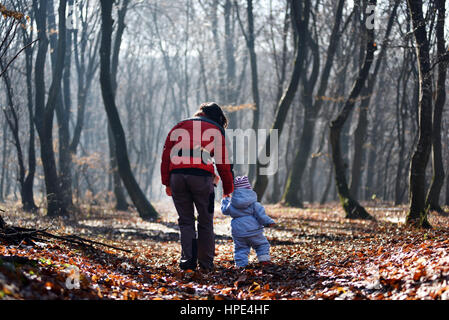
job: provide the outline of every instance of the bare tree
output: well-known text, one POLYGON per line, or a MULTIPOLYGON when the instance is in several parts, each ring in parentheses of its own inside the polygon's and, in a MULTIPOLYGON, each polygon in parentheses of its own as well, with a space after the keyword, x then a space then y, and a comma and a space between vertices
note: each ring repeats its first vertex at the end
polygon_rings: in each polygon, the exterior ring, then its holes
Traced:
POLYGON ((41 157, 43 165, 45 180, 47 199, 47 214, 50 216, 56 216, 68 214, 61 192, 53 147, 53 139, 52 134, 54 113, 60 92, 64 64, 66 41, 66 0, 60 0, 58 14, 59 19, 58 28, 58 36, 57 57, 47 101, 45 101, 45 93, 46 95, 44 75, 45 62, 48 49, 47 26, 47 0, 33 0, 33 7, 38 31, 39 45, 35 63, 35 124, 39 135, 41 150, 41 157))
MULTIPOLYGON (((342 159, 341 148, 341 132, 345 123, 357 100, 362 90, 372 64, 376 48, 374 40, 374 29, 372 26, 368 27, 366 23, 366 17, 362 21, 362 28, 366 31, 365 55, 363 63, 360 68, 356 79, 342 109, 331 123, 330 128, 330 141, 332 149, 332 160, 334 168, 337 189, 340 201, 346 213, 346 217, 351 219, 358 218, 362 218, 366 219, 371 217, 352 195, 350 194, 346 179, 345 166, 342 159)), ((376 0, 370 0, 369 5, 376 5, 376 0)))
MULTIPOLYGON (((295 53, 294 64, 289 84, 278 103, 275 114, 275 118, 271 127, 272 130, 278 130, 278 134, 280 137, 291 105, 297 91, 303 69, 305 58, 305 51, 306 41, 305 37, 301 37, 302 34, 306 34, 308 31, 308 26, 310 11, 310 1, 306 0, 304 4, 297 1, 290 1, 290 9, 291 21, 295 36, 295 53)), ((262 199, 268 184, 268 176, 260 174, 260 168, 264 166, 257 160, 256 169, 256 178, 254 187, 259 199, 262 199)), ((270 150, 271 133, 268 135, 261 152, 266 154, 266 150, 270 150)))
POLYGON ((111 57, 112 19, 112 7, 113 3, 107 0, 101 0, 102 36, 100 50, 100 80, 104 104, 110 125, 111 130, 114 136, 115 146, 115 153, 117 160, 118 169, 122 180, 137 210, 142 218, 147 219, 158 217, 157 213, 151 204, 146 198, 136 181, 132 172, 129 160, 125 135, 117 109, 115 102, 113 80, 111 77, 111 57))
POLYGON ((321 97, 325 95, 328 86, 329 78, 338 44, 341 34, 340 28, 342 19, 342 14, 345 1, 340 0, 337 6, 334 23, 328 46, 325 64, 321 74, 319 87, 316 95, 317 99, 313 100, 313 93, 316 82, 318 80, 319 64, 319 49, 317 44, 311 39, 307 40, 311 44, 314 60, 312 72, 310 78, 303 77, 304 92, 303 97, 305 110, 303 124, 300 128, 302 131, 299 146, 296 153, 294 163, 288 177, 286 188, 283 197, 283 201, 286 205, 293 206, 302 206, 301 192, 302 178, 312 148, 314 131, 318 116, 324 101, 321 97))
POLYGON ((412 158, 410 168, 410 208, 407 216, 406 223, 417 227, 430 227, 427 217, 426 202, 426 167, 429 159, 432 143, 432 78, 430 62, 430 49, 426 27, 426 22, 423 15, 423 5, 422 0, 408 0, 408 6, 413 27, 413 33, 416 44, 416 54, 418 62, 419 72, 419 103, 418 107, 419 115, 419 140, 412 158))
POLYGON ((444 29, 446 16, 445 15, 445 0, 436 0, 438 13, 436 26, 437 48, 438 74, 436 88, 436 93, 435 106, 433 115, 432 142, 432 158, 433 176, 431 185, 427 197, 426 204, 431 211, 435 211, 439 213, 444 213, 444 211, 440 205, 440 197, 442 186, 443 188, 445 174, 444 169, 442 153, 441 132, 441 126, 443 111, 446 99, 446 89, 445 85, 446 81, 447 68, 449 63, 444 61, 444 57, 448 55, 445 43, 444 29))

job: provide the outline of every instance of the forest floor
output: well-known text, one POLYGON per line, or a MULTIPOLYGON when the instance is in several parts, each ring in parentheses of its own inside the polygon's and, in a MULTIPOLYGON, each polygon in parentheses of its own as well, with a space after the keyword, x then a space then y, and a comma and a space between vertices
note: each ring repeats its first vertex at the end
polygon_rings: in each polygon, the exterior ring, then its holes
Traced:
POLYGON ((215 221, 216 245, 215 269, 212 273, 184 272, 178 268, 180 249, 176 213, 172 204, 166 202, 154 204, 161 216, 156 222, 143 222, 135 212, 120 212, 93 206, 84 206, 69 219, 50 219, 42 215, 26 213, 11 205, 1 206, 6 212, 2 214, 7 223, 16 226, 37 228, 46 227, 54 234, 73 234, 128 249, 133 252, 128 253, 100 246, 94 248, 82 247, 57 241, 37 242, 35 247, 0 244, 0 299, 246 299, 449 299, 449 218, 432 214, 430 221, 434 228, 430 230, 414 230, 403 226, 406 208, 377 204, 366 204, 367 209, 377 221, 347 220, 338 204, 324 206, 312 205, 302 209, 287 208, 277 205, 266 205, 266 212, 277 221, 277 227, 264 229, 271 244, 272 266, 259 266, 253 251, 250 256, 251 265, 243 271, 233 267, 233 244, 230 235, 230 218, 222 215, 216 207, 215 221), (74 265, 79 269, 80 289, 67 289, 67 280, 76 277, 74 265))

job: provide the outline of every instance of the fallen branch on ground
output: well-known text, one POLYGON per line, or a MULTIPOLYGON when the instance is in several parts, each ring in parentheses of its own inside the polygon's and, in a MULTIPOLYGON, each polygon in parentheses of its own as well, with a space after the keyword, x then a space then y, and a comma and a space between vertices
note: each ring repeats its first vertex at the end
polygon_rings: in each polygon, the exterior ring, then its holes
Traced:
POLYGON ((87 239, 80 237, 76 235, 67 235, 65 236, 57 235, 47 232, 47 228, 43 229, 37 229, 27 228, 8 226, 0 215, 0 239, 10 244, 17 244, 26 243, 34 246, 35 245, 34 241, 49 241, 44 238, 55 239, 85 247, 95 248, 93 245, 99 245, 113 249, 130 253, 132 250, 125 249, 100 242, 87 239))

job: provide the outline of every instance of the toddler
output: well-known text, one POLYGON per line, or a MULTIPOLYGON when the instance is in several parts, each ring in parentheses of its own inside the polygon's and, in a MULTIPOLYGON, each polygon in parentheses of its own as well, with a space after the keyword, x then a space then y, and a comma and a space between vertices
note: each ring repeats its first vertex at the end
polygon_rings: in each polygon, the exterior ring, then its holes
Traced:
POLYGON ((266 215, 264 207, 257 201, 257 195, 252 189, 247 176, 242 176, 234 178, 234 191, 231 197, 226 197, 222 200, 221 209, 223 214, 229 215, 233 218, 231 223, 233 242, 234 240, 234 259, 237 267, 246 267, 248 264, 248 256, 252 247, 255 250, 260 263, 265 264, 269 264, 270 260, 270 245, 263 233, 264 226, 274 226, 275 222, 271 218, 266 215))

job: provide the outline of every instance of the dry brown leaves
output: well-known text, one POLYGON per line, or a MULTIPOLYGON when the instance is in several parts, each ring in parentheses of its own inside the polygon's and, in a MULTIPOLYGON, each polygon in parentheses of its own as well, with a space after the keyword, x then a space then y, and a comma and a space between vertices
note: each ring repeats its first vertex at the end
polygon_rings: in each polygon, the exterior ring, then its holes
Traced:
POLYGON ((84 237, 105 242, 132 250, 131 254, 111 250, 80 248, 56 242, 39 243, 37 247, 0 245, 0 298, 7 299, 224 299, 449 299, 449 260, 447 235, 449 218, 432 215, 433 230, 422 231, 405 228, 401 223, 405 214, 405 208, 375 205, 366 209, 376 217, 377 222, 345 219, 338 205, 312 206, 302 210, 276 206, 266 206, 267 211, 278 223, 275 228, 267 228, 265 232, 272 246, 273 266, 258 266, 254 252, 250 257, 252 262, 247 270, 239 270, 233 267, 233 246, 229 228, 230 219, 216 212, 215 229, 217 233, 215 271, 205 274, 195 271, 182 272, 178 267, 180 249, 175 213, 171 204, 163 203, 156 205, 162 217, 157 222, 143 222, 135 212, 119 212, 97 207, 84 207, 70 220, 50 220, 43 216, 31 215, 13 208, 4 215, 6 222, 27 227, 52 227, 51 231, 62 234, 75 233, 84 237), (74 265, 79 269, 80 289, 68 289, 66 282, 74 265), (25 257, 18 260, 10 257, 25 257))

